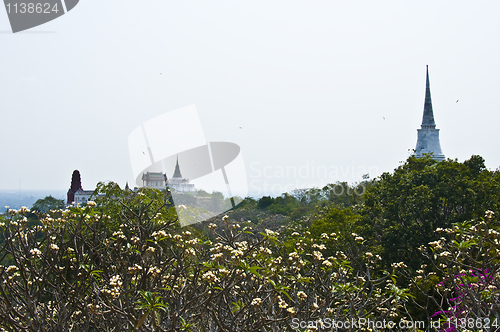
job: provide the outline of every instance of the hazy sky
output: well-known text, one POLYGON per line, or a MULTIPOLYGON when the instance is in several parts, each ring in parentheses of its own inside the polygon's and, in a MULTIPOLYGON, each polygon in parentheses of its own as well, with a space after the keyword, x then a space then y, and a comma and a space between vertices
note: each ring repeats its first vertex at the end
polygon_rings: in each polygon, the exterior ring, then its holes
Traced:
POLYGON ((425 85, 425 64, 429 65, 433 109, 444 155, 462 161, 474 154, 484 156, 488 168, 495 169, 499 166, 500 50, 500 3, 495 1, 180 1, 82 0, 71 12, 53 21, 22 33, 12 34, 6 12, 0 7, 0 189, 32 189, 68 189, 73 169, 80 170, 84 189, 93 189, 98 181, 132 182, 133 178, 128 151, 128 135, 145 121, 172 110, 195 103, 208 141, 232 141, 240 146, 245 162, 251 195, 275 194, 298 187, 320 186, 337 181, 359 181, 365 172, 373 177, 397 167, 415 146, 423 112, 425 85))

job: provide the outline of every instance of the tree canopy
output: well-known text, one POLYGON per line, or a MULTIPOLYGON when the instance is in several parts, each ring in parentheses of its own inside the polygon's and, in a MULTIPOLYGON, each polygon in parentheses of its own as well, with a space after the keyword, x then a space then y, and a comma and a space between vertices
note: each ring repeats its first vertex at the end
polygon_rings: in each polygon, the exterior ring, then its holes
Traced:
POLYGON ((50 210, 57 210, 63 208, 64 208, 65 204, 63 199, 57 199, 51 196, 48 196, 42 199, 38 199, 33 205, 31 209, 31 212, 35 212, 46 213, 50 212, 50 210))
POLYGON ((363 217, 362 222, 365 226, 366 237, 372 239, 372 246, 378 246, 385 261, 403 260, 417 268, 421 256, 417 249, 421 245, 435 240, 439 237, 433 232, 437 228, 448 228, 453 223, 481 217, 486 209, 498 212, 500 204, 500 173, 486 169, 483 157, 473 156, 462 163, 450 159, 438 162, 430 158, 416 158, 412 156, 392 173, 383 173, 363 195, 364 203, 360 212, 363 217))

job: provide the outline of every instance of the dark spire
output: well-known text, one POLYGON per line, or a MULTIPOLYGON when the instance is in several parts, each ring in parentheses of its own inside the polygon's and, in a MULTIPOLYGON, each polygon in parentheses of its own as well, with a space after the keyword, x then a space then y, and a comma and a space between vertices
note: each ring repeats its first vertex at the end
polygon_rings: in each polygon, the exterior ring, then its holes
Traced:
POLYGON ((74 194, 79 190, 83 190, 81 184, 81 179, 80 174, 78 170, 74 170, 72 177, 71 186, 67 194, 67 204, 70 204, 74 202, 74 194))
POLYGON ((177 161, 175 169, 173 176, 173 178, 182 178, 178 161, 178 155, 177 157, 177 161))
POLYGON ((426 77, 426 90, 425 95, 424 110, 422 123, 421 127, 424 128, 435 128, 435 123, 433 113, 432 103, 431 98, 430 85, 428 69, 428 64, 426 67, 427 72, 426 77))
POLYGON ((128 182, 127 180, 126 185, 124 189, 125 191, 129 191, 130 189, 128 183, 128 182))

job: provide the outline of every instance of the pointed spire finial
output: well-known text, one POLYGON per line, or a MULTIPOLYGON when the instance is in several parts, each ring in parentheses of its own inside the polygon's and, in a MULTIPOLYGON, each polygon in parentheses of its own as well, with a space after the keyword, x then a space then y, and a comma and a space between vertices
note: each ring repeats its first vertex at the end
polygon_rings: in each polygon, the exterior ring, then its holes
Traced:
POLYGON ((434 120, 432 104, 430 88, 430 82, 429 78, 428 65, 426 65, 426 90, 425 94, 424 111, 422 122, 422 128, 427 127, 435 128, 435 122, 434 120))
POLYGON ((178 154, 177 156, 177 161, 175 169, 173 176, 173 178, 182 178, 182 176, 180 170, 178 159, 178 154))
POLYGON ((417 129, 418 136, 417 139, 416 152, 415 156, 418 158, 422 157, 428 154, 432 155, 432 158, 438 161, 444 160, 445 157, 441 149, 439 137, 439 131, 436 127, 434 120, 430 89, 430 84, 428 66, 426 66, 426 87, 423 118, 422 122, 421 129, 417 129))

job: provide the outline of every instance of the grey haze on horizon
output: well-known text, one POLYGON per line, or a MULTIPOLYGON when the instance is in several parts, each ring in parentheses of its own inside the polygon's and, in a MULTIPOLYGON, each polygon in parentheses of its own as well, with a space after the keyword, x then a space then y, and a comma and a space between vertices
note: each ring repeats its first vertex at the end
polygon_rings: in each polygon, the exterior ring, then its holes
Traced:
MULTIPOLYGON (((114 181, 122 186, 134 183, 127 147, 128 136, 134 128, 159 115, 192 104, 196 105, 207 140, 233 142, 240 146, 246 165, 250 196, 276 195, 294 188, 317 187, 336 181, 357 182, 367 172, 373 177, 392 170, 409 156, 408 149, 414 149, 422 117, 425 88, 425 66, 429 65, 430 84, 435 119, 444 156, 462 161, 474 154, 482 155, 491 170, 500 166, 500 156, 495 145, 499 140, 500 45, 498 40, 500 3, 492 1, 423 1, 415 2, 393 1, 253 1, 249 2, 219 1, 164 2, 120 0, 101 1, 87 0, 59 19, 20 34, 0 33, 0 109, 2 129, 0 133, 0 190, 18 190, 20 181, 23 189, 69 189, 73 169, 80 170, 83 189, 94 189, 98 181, 114 181)), ((7 13, 0 8, 0 31, 10 31, 7 13)))
POLYGON ((0 190, 0 213, 5 213, 7 206, 11 209, 18 209, 24 206, 30 208, 38 199, 42 199, 48 196, 51 196, 57 199, 63 199, 66 203, 66 191, 58 190, 0 190))

